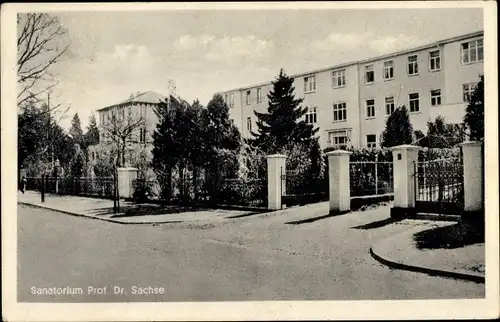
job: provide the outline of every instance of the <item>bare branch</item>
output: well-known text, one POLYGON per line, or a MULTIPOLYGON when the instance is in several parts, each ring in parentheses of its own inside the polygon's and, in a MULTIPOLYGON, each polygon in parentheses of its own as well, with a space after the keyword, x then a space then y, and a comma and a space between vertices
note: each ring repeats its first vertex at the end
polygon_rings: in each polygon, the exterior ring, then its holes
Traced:
POLYGON ((46 13, 29 13, 18 15, 17 67, 19 88, 18 97, 18 105, 22 104, 30 99, 36 98, 56 85, 50 83, 56 83, 49 69, 60 60, 70 45, 58 46, 61 39, 66 33, 60 24, 58 19, 46 13))

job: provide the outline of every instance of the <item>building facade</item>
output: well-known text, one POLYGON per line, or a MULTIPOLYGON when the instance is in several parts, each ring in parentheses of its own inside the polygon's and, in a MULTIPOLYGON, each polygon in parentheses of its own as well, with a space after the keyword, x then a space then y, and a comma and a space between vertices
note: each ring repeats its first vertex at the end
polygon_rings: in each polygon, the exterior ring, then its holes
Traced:
POLYGON ((92 165, 104 150, 112 144, 110 133, 115 126, 122 129, 127 125, 134 124, 141 120, 140 126, 129 126, 134 129, 128 138, 128 144, 125 159, 125 166, 129 166, 133 152, 146 151, 145 155, 151 158, 151 152, 153 140, 152 136, 156 128, 158 121, 158 117, 155 112, 155 107, 157 107, 160 101, 165 102, 168 97, 153 91, 147 91, 134 93, 126 100, 116 104, 109 106, 97 110, 97 119, 99 131, 99 144, 89 147, 89 159, 92 165))
MULTIPOLYGON (((435 42, 427 45, 382 56, 335 66, 296 75, 293 74, 296 97, 304 98, 303 105, 309 108, 304 120, 319 127, 319 141, 323 149, 332 146, 336 147, 371 148, 380 147, 380 139, 388 116, 399 106, 405 105, 409 111, 410 119, 414 129, 426 133, 428 121, 433 121, 439 115, 443 116, 448 123, 457 124, 463 123, 468 98, 484 71, 483 32, 481 31, 435 42)), ((244 139, 251 137, 251 130, 256 131, 256 119, 254 111, 266 112, 268 102, 267 96, 273 84, 270 82, 221 92, 230 108, 230 117, 239 128, 244 139)))

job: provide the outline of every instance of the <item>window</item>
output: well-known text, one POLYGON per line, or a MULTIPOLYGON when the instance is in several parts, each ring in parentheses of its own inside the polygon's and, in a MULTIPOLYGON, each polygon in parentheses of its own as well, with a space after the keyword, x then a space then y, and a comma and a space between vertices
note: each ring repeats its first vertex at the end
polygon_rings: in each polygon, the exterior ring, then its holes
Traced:
POLYGON ((125 107, 122 107, 120 113, 121 111, 121 119, 124 120, 125 120, 125 107))
POLYGON ((139 137, 140 143, 146 143, 146 130, 145 128, 141 128, 140 131, 140 139, 139 137))
POLYGON ((410 94, 409 95, 409 100, 410 112, 418 112, 419 110, 419 93, 412 93, 410 94))
POLYGON ((315 76, 307 76, 309 77, 304 77, 304 92, 307 93, 313 92, 316 91, 316 85, 315 76))
POLYGON ((229 105, 230 107, 234 107, 234 93, 231 93, 230 96, 230 101, 229 105))
POLYGON ((440 89, 435 89, 437 90, 431 90, 431 106, 436 106, 441 105, 441 93, 440 89))
POLYGON ((429 52, 429 65, 430 71, 439 71, 440 69, 440 51, 438 50, 433 51, 429 52))
POLYGON ((305 122, 309 124, 312 124, 317 122, 317 118, 316 107, 311 107, 313 108, 307 108, 307 111, 305 115, 305 122))
POLYGON ((471 83, 467 84, 463 84, 463 101, 468 103, 477 85, 477 83, 471 83))
POLYGON ((418 73, 418 57, 417 55, 407 56, 408 64, 408 75, 417 75, 418 73))
POLYGON ((145 104, 144 106, 143 104, 140 108, 140 116, 142 119, 146 119, 147 117, 147 112, 145 104))
POLYGON ((250 133, 252 130, 252 122, 251 117, 247 117, 247 129, 250 133))
POLYGON ((334 147, 340 149, 346 149, 350 141, 350 130, 337 130, 339 131, 335 131, 329 132, 328 138, 328 142, 331 147, 334 147))
POLYGON ((258 88, 257 91, 257 103, 260 103, 262 100, 262 88, 258 88))
POLYGON ((345 86, 346 82, 345 77, 345 70, 340 70, 336 71, 333 71, 332 74, 332 83, 333 88, 336 88, 345 86))
POLYGON ((100 121, 101 126, 104 126, 104 113, 99 113, 100 121))
POLYGON ((224 100, 227 106, 228 105, 229 107, 229 95, 227 94, 224 95, 224 100))
POLYGON ((479 40, 474 40, 469 42, 463 43, 462 44, 461 48, 462 52, 461 54, 462 60, 462 64, 472 63, 475 62, 479 61, 483 61, 484 57, 483 56, 483 39, 477 39, 479 40))
POLYGON ((338 103, 334 103, 333 106, 333 121, 342 121, 346 120, 347 117, 346 112, 346 104, 345 102, 342 102, 338 103))
POLYGON ((374 118, 375 116, 375 100, 373 99, 368 99, 370 100, 366 100, 366 117, 369 118, 374 118))
POLYGON ((394 97, 392 96, 390 97, 386 97, 385 100, 386 115, 391 115, 394 111, 395 110, 394 97))
POLYGON ((250 98, 251 90, 247 90, 246 93, 246 105, 250 105, 250 98))
POLYGON ((376 135, 374 134, 369 134, 371 135, 366 135, 366 145, 368 149, 375 149, 377 147, 376 140, 376 135))
POLYGON ((394 61, 390 60, 392 61, 388 61, 384 62, 384 78, 385 80, 389 80, 394 78, 394 61))
POLYGON ((365 66, 365 82, 366 84, 370 84, 374 82, 374 74, 373 65, 369 65, 365 66))

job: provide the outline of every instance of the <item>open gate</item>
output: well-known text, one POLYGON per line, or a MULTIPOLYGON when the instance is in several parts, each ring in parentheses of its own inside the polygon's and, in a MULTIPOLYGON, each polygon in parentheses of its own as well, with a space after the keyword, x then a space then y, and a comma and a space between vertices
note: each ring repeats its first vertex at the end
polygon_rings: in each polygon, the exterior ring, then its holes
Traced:
POLYGON ((433 160, 421 162, 414 162, 415 207, 417 212, 457 215, 461 214, 464 209, 464 194, 463 161, 461 156, 459 157, 433 160))

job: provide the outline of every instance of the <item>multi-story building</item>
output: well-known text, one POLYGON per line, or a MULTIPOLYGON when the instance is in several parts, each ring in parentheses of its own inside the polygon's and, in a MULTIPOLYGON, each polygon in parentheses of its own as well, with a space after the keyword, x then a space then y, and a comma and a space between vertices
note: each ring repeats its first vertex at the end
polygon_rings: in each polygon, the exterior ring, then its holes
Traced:
MULTIPOLYGON (((113 127, 118 127, 119 132, 127 126, 132 124, 133 132, 127 138, 128 144, 126 153, 129 153, 143 149, 147 151, 146 155, 151 156, 151 152, 153 140, 152 136, 159 120, 154 110, 160 102, 165 102, 168 97, 154 91, 147 91, 145 92, 139 92, 132 94, 127 100, 97 110, 98 117, 99 139, 99 144, 94 146, 89 147, 89 155, 91 161, 95 161, 103 147, 111 144, 110 131, 113 127), (134 126, 133 124, 137 124, 138 120, 142 120, 139 126, 134 126)), ((187 104, 185 101, 170 95, 168 99, 187 104)), ((124 165, 128 165, 130 158, 126 156, 124 165)))
MULTIPOLYGON (((407 107, 414 130, 426 131, 428 121, 432 121, 439 115, 443 116, 449 124, 462 124, 468 98, 484 71, 483 60, 483 32, 481 31, 439 41, 426 45, 373 58, 357 61, 300 74, 293 75, 296 96, 304 99, 303 105, 309 107, 304 121, 316 124, 319 129, 320 145, 324 148, 329 146, 363 148, 379 147, 386 120, 396 107, 403 105, 407 107)), ((264 112, 267 108, 267 96, 273 84, 269 82, 221 92, 230 108, 230 116, 239 128, 244 138, 249 138, 256 125, 255 111, 264 112)))

